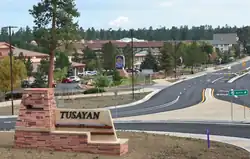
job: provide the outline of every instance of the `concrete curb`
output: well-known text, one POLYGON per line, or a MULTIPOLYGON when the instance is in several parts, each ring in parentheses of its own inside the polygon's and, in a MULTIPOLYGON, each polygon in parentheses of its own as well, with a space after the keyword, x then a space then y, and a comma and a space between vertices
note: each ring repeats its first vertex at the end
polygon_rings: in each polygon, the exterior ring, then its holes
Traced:
MULTIPOLYGON (((250 152, 250 143, 249 145, 250 139, 236 137, 222 136, 214 135, 210 135, 210 140, 213 141, 219 142, 231 145, 242 148, 243 149, 249 152, 250 152), (243 145, 245 146, 242 146, 243 145)), ((173 132, 155 131, 147 131, 129 130, 116 130, 122 132, 127 132, 144 133, 160 135, 164 135, 176 137, 190 138, 195 139, 207 140, 207 136, 206 134, 197 134, 185 133, 173 132)), ((205 133, 205 129, 204 132, 205 133)), ((212 144, 211 146, 213 146, 212 144)))
MULTIPOLYGON (((176 99, 170 102, 160 105, 152 106, 153 107, 148 107, 143 109, 139 109, 127 111, 122 111, 124 112, 119 113, 119 115, 128 115, 126 114, 130 115, 134 113, 143 112, 148 111, 155 110, 163 108, 170 106, 174 104, 179 101, 180 96, 179 95, 176 99)), ((121 118, 123 118, 122 116, 121 118)), ((124 118, 126 118, 125 116, 124 118)))
MULTIPOLYGON (((249 75, 249 71, 241 75, 235 77, 229 80, 228 83, 232 83, 237 80, 247 75, 248 73, 249 75)), ((250 70, 250 67, 249 67, 247 68, 246 69, 246 70, 250 70)))
POLYGON ((17 118, 19 116, 15 115, 11 115, 7 116, 0 116, 0 119, 5 119, 6 118, 10 119, 11 118, 17 118))
POLYGON ((128 104, 126 104, 114 106, 105 107, 105 108, 110 109, 114 109, 126 107, 134 106, 145 102, 149 100, 155 95, 161 91, 166 88, 174 85, 184 81, 185 80, 180 80, 175 82, 174 82, 168 85, 166 85, 166 87, 162 89, 158 89, 152 92, 147 95, 142 99, 128 104))
POLYGON ((233 122, 230 120, 226 121, 228 120, 119 120, 113 119, 113 122, 116 124, 132 124, 136 123, 137 124, 141 123, 146 124, 158 124, 156 123, 163 124, 172 123, 176 124, 180 123, 181 124, 205 124, 222 125, 240 125, 249 126, 250 128, 249 121, 233 121, 233 122))
POLYGON ((159 93, 162 89, 157 89, 159 90, 156 90, 150 93, 143 98, 137 101, 127 104, 120 105, 114 106, 110 106, 104 108, 110 109, 113 109, 127 107, 137 105, 147 101, 151 99, 155 94, 159 93))

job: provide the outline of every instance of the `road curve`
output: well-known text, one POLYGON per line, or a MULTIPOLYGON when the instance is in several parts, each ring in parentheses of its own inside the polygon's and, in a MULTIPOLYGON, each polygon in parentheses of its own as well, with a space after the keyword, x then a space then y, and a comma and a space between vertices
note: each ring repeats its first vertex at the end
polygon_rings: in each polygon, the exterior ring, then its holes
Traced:
MULTIPOLYGON (((130 107, 126 107, 114 109, 111 110, 113 118, 117 118, 142 115, 150 114, 179 109, 185 108, 194 105, 198 104, 202 99, 201 93, 204 88, 214 88, 221 87, 227 84, 230 85, 226 82, 235 76, 235 75, 228 76, 232 73, 238 72, 244 69, 241 63, 239 63, 233 66, 232 65, 230 71, 226 69, 214 72, 215 73, 209 73, 205 75, 188 80, 179 83, 165 88, 155 95, 149 100, 143 103, 130 107), (178 98, 178 101, 175 100, 178 98)), ((250 61, 246 61, 246 67, 250 67, 250 61)))

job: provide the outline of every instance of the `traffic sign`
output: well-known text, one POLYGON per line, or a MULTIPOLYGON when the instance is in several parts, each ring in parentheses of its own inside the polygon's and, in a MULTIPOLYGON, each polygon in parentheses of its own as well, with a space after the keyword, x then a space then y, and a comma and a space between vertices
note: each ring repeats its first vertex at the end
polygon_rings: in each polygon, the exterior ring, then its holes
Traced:
POLYGON ((247 96, 248 94, 248 90, 231 90, 228 92, 228 96, 247 96))

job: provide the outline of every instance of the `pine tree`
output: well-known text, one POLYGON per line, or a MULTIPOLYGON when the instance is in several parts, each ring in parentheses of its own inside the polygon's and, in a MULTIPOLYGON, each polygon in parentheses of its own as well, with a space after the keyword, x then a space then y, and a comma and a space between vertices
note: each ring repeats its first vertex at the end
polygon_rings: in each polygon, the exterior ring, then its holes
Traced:
POLYGON ((153 69, 153 71, 157 71, 158 70, 158 66, 157 62, 155 58, 152 54, 150 50, 147 55, 145 57, 144 61, 141 63, 140 68, 143 69, 153 69))
POLYGON ((27 75, 28 77, 32 76, 33 69, 33 65, 30 57, 26 60, 28 61, 25 61, 26 71, 27 69, 27 75))
POLYGON ((160 66, 162 70, 163 68, 165 75, 166 77, 167 75, 167 73, 173 70, 174 64, 174 59, 172 55, 173 48, 171 47, 173 47, 172 44, 164 44, 164 47, 161 49, 160 54, 160 66))

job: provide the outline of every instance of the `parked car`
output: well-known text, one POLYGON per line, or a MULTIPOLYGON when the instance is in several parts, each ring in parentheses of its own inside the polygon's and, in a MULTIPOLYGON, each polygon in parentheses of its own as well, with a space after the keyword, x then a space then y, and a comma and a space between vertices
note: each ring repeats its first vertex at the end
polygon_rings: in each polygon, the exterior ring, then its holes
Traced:
POLYGON ((63 78, 61 82, 64 83, 72 83, 74 81, 68 77, 67 78, 63 78))
POLYGON ((72 80, 72 82, 80 82, 81 79, 77 76, 71 76, 68 78, 72 80))
POLYGON ((27 80, 23 80, 21 83, 21 88, 29 88, 31 85, 29 81, 27 80))
POLYGON ((85 71, 85 75, 90 76, 97 75, 97 71, 85 71))
POLYGON ((79 71, 78 76, 82 76, 81 77, 85 75, 85 73, 84 72, 80 72, 79 71))
MULTIPOLYGON (((22 97, 22 91, 13 91, 12 95, 13 93, 13 99, 21 99, 22 97)), ((11 92, 6 92, 5 97, 5 99, 6 101, 11 100, 11 92)))

